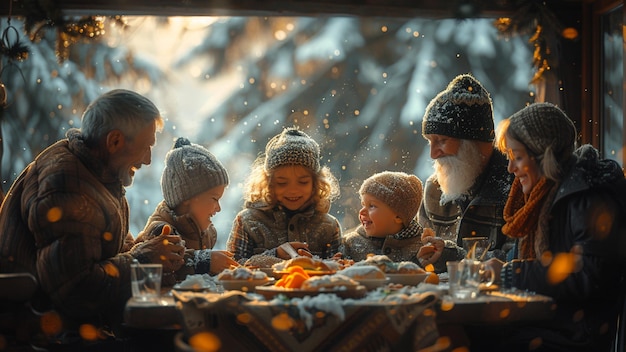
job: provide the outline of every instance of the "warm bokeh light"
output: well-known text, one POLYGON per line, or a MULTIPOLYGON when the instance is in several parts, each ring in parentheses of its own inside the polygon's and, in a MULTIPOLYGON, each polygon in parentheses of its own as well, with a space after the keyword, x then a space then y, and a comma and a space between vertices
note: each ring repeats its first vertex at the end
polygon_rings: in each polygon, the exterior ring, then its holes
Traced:
POLYGON ((571 27, 568 27, 564 29, 563 28, 562 35, 564 38, 572 40, 578 38, 578 32, 575 28, 571 27))
POLYGON ((102 236, 103 240, 108 242, 113 240, 113 236, 112 233, 108 232, 104 232, 102 236))
POLYGON ((119 277, 119 270, 115 265, 111 263, 107 263, 104 267, 104 269, 108 276, 113 277, 119 277))
POLYGON ((47 335, 51 336, 55 335, 61 331, 63 327, 62 325, 62 321, 60 317, 55 311, 50 311, 43 314, 40 318, 40 324, 42 332, 47 335))
POLYGON ((62 216, 62 209, 59 207, 54 207, 50 209, 49 209, 47 213, 47 220, 52 223, 58 222, 61 218, 62 216))
POLYGON ((272 320, 271 325, 272 325, 274 329, 281 331, 287 331, 291 329, 295 324, 294 320, 287 314, 286 313, 282 313, 275 316, 272 320))
POLYGON ((547 275, 547 279, 550 284, 557 284, 563 281, 572 273, 576 267, 576 263, 578 256, 574 254, 570 253, 557 253, 548 270, 547 275))
POLYGON ((248 324, 252 322, 252 316, 248 313, 242 313, 237 315, 237 321, 243 324, 248 324))
POLYGON ((88 324, 82 324, 79 329, 79 333, 82 339, 88 341, 96 341, 98 338, 98 333, 97 329, 94 325, 88 324))
POLYGON ((200 352, 211 352, 218 351, 222 348, 220 338, 215 334, 211 332, 201 332, 194 335, 189 338, 189 344, 195 351, 200 352))

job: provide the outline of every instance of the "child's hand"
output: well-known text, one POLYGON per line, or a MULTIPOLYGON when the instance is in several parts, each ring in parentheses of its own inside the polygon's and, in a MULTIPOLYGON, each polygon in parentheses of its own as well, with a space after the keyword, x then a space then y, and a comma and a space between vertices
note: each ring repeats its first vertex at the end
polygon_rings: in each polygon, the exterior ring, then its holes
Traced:
POLYGON ((237 267, 241 265, 233 259, 234 254, 232 252, 220 250, 212 250, 211 253, 210 272, 215 275, 220 273, 224 270, 233 267, 237 267))
POLYGON ((445 244, 444 240, 438 237, 429 237, 431 236, 422 238, 422 241, 426 243, 418 250, 417 256, 418 260, 423 267, 429 264, 433 264, 438 261, 442 254, 445 244))
MULTIPOLYGON (((288 242, 289 245, 294 249, 297 256, 303 256, 312 257, 312 255, 308 249, 308 244, 301 242, 288 242)), ((295 256, 287 252, 282 246, 278 246, 276 252, 277 256, 282 259, 288 260, 295 256)))

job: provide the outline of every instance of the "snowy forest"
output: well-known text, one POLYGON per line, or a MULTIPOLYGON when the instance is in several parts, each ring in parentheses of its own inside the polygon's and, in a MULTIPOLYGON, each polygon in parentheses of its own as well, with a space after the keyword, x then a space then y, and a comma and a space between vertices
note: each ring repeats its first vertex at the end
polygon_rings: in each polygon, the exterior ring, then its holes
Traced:
POLYGON ((130 17, 105 20, 101 36, 59 48, 58 32, 39 28, 39 40, 29 39, 29 24, 18 18, 3 18, 0 26, 8 41, 19 41, 28 47, 29 56, 22 61, 2 56, 0 80, 6 87, 6 107, 1 111, 2 153, 2 187, 5 193, 24 167, 43 149, 63 137, 69 128, 80 127, 80 116, 87 104, 101 93, 114 88, 129 88, 148 96, 162 111, 167 123, 153 151, 152 166, 140 169, 127 193, 131 208, 131 231, 136 236, 162 197, 159 183, 165 155, 177 137, 183 136, 208 148, 228 169, 231 181, 221 201, 222 211, 213 218, 219 238, 216 248, 224 248, 233 219, 243 204, 241 186, 255 157, 263 150, 267 141, 285 127, 298 126, 318 141, 322 150, 322 164, 328 165, 340 182, 342 196, 332 205, 331 213, 338 218, 344 230, 357 226, 359 205, 358 189, 362 181, 374 173, 386 170, 414 173, 424 181, 432 170, 427 144, 421 134, 422 117, 428 102, 458 74, 471 72, 492 95, 496 122, 533 101, 532 76, 532 47, 525 36, 503 36, 489 19, 368 18, 323 16, 319 17, 208 17, 202 18, 130 17))

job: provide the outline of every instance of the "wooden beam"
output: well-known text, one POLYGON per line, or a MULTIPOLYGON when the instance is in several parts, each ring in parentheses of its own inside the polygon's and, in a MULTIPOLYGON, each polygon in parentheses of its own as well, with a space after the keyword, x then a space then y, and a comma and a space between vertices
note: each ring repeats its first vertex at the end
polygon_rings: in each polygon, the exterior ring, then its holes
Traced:
POLYGON ((59 11, 64 15, 143 15, 176 16, 308 16, 333 15, 391 17, 424 17, 437 18, 492 17, 510 14, 515 10, 516 0, 333 0, 168 0, 11 0, 0 2, 0 15, 8 16, 10 6, 14 16, 26 16, 37 10, 47 13, 59 11))

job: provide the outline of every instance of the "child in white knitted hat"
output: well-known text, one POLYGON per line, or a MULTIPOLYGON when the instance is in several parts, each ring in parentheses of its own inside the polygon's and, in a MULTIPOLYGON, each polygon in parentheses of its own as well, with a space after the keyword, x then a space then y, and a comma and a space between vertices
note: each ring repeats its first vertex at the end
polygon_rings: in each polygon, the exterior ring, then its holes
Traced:
POLYGON ((232 258, 232 253, 225 251, 211 251, 217 240, 217 232, 211 221, 211 217, 221 210, 219 202, 229 181, 227 171, 215 156, 202 146, 197 144, 193 144, 187 139, 182 137, 177 139, 173 147, 166 156, 164 169, 162 175, 161 184, 164 200, 158 204, 154 212, 149 218, 145 227, 138 235, 135 243, 160 235, 165 225, 169 225, 173 234, 180 235, 184 241, 187 251, 185 255, 186 265, 176 273, 177 281, 183 280, 187 274, 200 273, 217 274, 233 265, 238 265, 232 258))
POLYGON ((342 253, 345 257, 358 261, 365 260, 369 254, 388 256, 393 262, 410 261, 420 264, 416 255, 422 244, 421 238, 423 230, 415 218, 419 208, 423 194, 422 183, 417 176, 401 172, 384 171, 373 175, 364 181, 359 190, 362 207, 359 212, 360 225, 353 231, 345 234, 342 253))
POLYGON ((247 180, 244 194, 245 206, 235 218, 227 245, 227 249, 235 254, 235 259, 241 261, 256 255, 261 255, 284 259, 290 259, 289 254, 280 246, 288 242, 301 255, 314 255, 324 259, 334 256, 338 251, 341 241, 340 225, 336 218, 328 214, 332 200, 339 195, 338 183, 328 167, 320 165, 320 149, 318 143, 298 128, 287 128, 270 140, 266 146, 265 153, 254 162, 251 173, 247 180))

